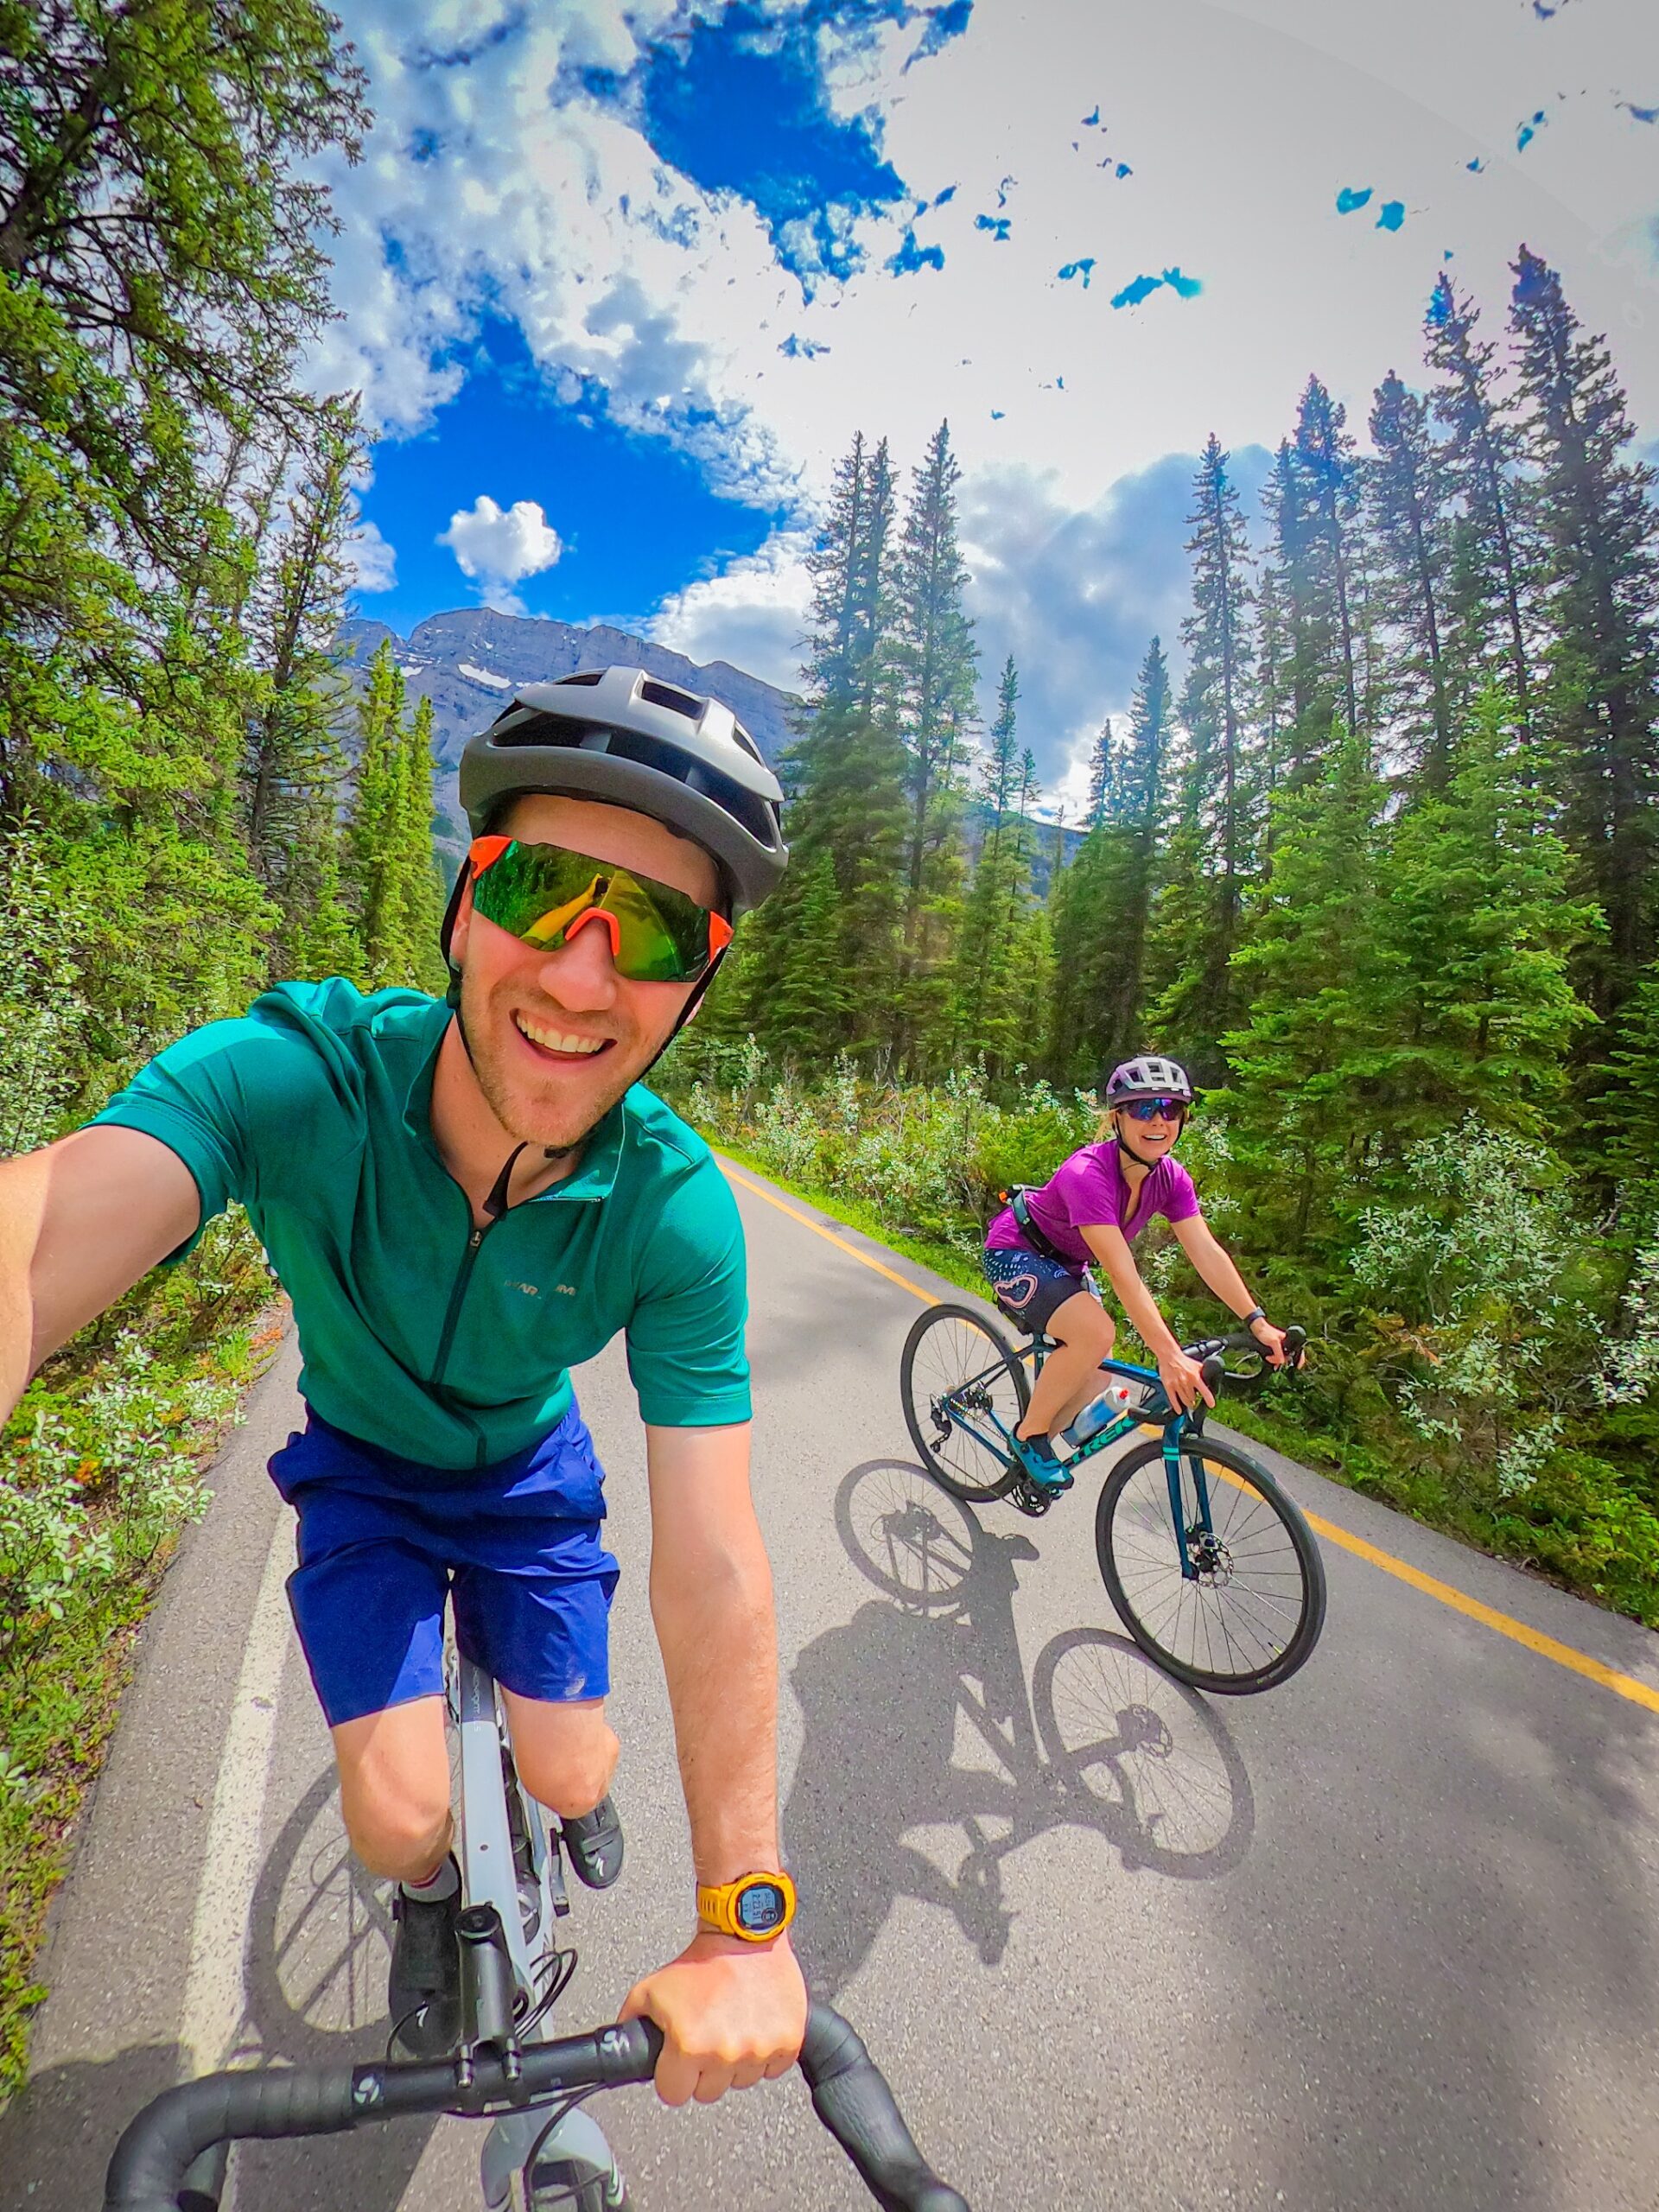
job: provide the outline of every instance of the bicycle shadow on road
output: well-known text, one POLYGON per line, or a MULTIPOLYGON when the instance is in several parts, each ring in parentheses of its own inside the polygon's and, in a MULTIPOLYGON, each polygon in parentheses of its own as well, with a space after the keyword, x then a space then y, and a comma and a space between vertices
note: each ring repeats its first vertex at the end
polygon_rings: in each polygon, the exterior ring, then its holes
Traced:
POLYGON ((1208 1703, 1157 1670, 1125 1637, 1084 1626, 1061 1632, 1038 1655, 1028 1690, 1013 1609, 1020 1567, 1039 1556, 1027 1535, 994 1534, 910 1462, 879 1459, 851 1469, 836 1493, 836 1523, 848 1556, 885 1595, 803 1649, 791 1676, 806 1726, 784 1824, 804 1878, 800 1946, 815 1986, 833 1996, 859 1970, 899 1897, 913 1897, 950 1911, 987 1967, 1001 1961, 1014 1923, 1002 1891, 1001 1862, 1025 1843, 1063 1826, 1092 1832, 1117 1855, 1120 1866, 1190 1880, 1214 1878, 1240 1864, 1255 1830, 1249 1777, 1230 1735, 1208 1703), (960 1826, 968 1847, 953 1876, 906 1838, 912 1830, 960 1826))
MULTIPOLYGON (((268 1852, 253 1897, 245 1979, 246 2007, 232 2064, 251 2057, 303 2064, 353 2064, 384 2058, 390 2024, 385 2010, 390 1942, 390 1885, 368 1874, 350 1853, 340 1815, 336 1773, 331 1758, 295 1807, 268 1852)), ((235 2212, 298 2212, 301 2207, 352 2207, 353 2212, 391 2212, 401 2204, 436 2121, 423 2117, 315 2141, 246 2143, 235 2152, 235 2212)))
MULTIPOLYGON (((246 1966, 245 2011, 228 2063, 354 2063, 385 2056, 386 1970, 390 1931, 385 1889, 356 1865, 345 1840, 333 1761, 302 1796, 268 1851, 254 1895, 246 1966)), ((84 2212, 103 2201, 105 2172, 120 2132, 146 2103, 192 2071, 178 2044, 136 2046, 103 2062, 78 2060, 40 2070, 0 2117, 0 2205, 7 2212, 84 2212)), ((396 2212, 435 2123, 421 2119, 316 2141, 243 2144, 235 2152, 232 2187, 236 2212, 396 2212)))
POLYGON ((141 2107, 181 2079, 184 2060, 179 2044, 132 2046, 105 2061, 75 2059, 35 2072, 0 2117, 0 2207, 21 2212, 87 2212, 103 2202, 105 2171, 119 2135, 141 2107))

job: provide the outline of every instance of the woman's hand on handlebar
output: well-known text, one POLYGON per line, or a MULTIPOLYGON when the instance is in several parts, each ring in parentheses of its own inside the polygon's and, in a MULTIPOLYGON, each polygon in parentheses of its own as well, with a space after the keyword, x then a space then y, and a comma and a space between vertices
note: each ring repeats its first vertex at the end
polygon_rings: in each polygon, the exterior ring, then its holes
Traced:
POLYGON ((621 2007, 620 2019, 650 2017, 663 2029, 666 2042, 654 2076, 658 2095, 666 2105, 679 2107, 690 2099, 710 2104, 733 2088, 747 2088, 785 2074, 797 2062, 805 2031, 808 1993, 786 1935, 758 1946, 704 1929, 677 1959, 636 1985, 621 2007))
MULTIPOLYGON (((1286 1333, 1262 1317, 1249 1324, 1250 1333, 1263 1348, 1270 1366, 1278 1369, 1287 1366, 1286 1333)), ((1306 1352, 1299 1345, 1293 1364, 1299 1369, 1305 1362, 1306 1352)))
POLYGON ((1157 1357, 1157 1369, 1163 1389, 1171 1405, 1182 1413, 1192 1412, 1200 1398, 1207 1406, 1214 1407, 1215 1395, 1205 1379, 1201 1365, 1177 1346, 1157 1357))

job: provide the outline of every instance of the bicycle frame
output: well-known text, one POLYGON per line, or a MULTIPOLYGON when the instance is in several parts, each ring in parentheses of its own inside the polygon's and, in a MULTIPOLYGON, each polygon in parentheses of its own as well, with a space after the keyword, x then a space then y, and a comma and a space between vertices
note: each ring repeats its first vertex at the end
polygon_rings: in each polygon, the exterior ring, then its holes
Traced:
MULTIPOLYGON (((1202 1431, 1203 1408, 1189 1414, 1167 1407, 1160 1424, 1149 1419, 1153 1406, 1122 1414, 1090 1437, 1066 1464, 1074 1469, 1143 1426, 1161 1426, 1163 1458, 1182 1578, 1196 1581, 1199 1570, 1188 1546, 1188 1522, 1182 1510, 1181 1442, 1186 1435, 1202 1431)), ((995 1442, 976 1427, 959 1401, 995 1377, 1003 1363, 996 1363, 960 1385, 943 1399, 955 1422, 984 1448, 1014 1457, 1013 1433, 988 1406, 983 1408, 999 1440, 995 1442)), ((1100 1363, 1098 1372, 1114 1375, 1162 1395, 1161 1379, 1155 1371, 1110 1357, 1100 1363)), ((1192 1463, 1198 1525, 1210 1538, 1214 1533, 1208 1478, 1201 1459, 1192 1463)), ((1041 1373, 1046 1340, 1033 1336, 1019 1357, 1032 1357, 1034 1375, 1041 1373)))
MULTIPOLYGON (((511 1966, 516 2015, 537 2001, 536 1942, 550 1942, 553 1921, 569 1910, 559 1842, 549 1834, 541 1807, 515 1780, 515 1790, 526 1831, 527 1887, 534 1891, 534 1913, 526 1927, 529 1905, 517 1856, 502 1758, 506 1739, 495 1681, 480 1666, 458 1654, 454 1672, 451 1713, 461 1750, 460 1856, 464 1906, 494 1908, 511 1966)), ((608 2143, 597 2122, 580 2108, 570 2108, 547 2133, 547 2106, 531 2103, 500 2114, 487 2133, 480 2157, 480 2183, 486 2212, 508 2212, 513 2177, 536 2155, 574 2167, 581 2182, 601 2182, 607 2202, 620 2201, 622 2183, 608 2143)), ((477 1992, 468 1989, 464 2009, 469 2031, 480 2022, 477 1992)), ((479 1971, 470 1946, 462 1948, 463 1974, 479 1971)))

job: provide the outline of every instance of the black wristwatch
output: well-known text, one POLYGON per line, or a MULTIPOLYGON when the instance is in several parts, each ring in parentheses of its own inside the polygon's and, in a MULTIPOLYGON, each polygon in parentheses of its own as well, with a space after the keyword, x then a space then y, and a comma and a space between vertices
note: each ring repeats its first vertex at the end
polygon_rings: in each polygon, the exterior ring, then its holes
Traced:
POLYGON ((1265 1310, 1258 1305, 1255 1306, 1248 1313, 1240 1318, 1243 1326, 1249 1330, 1257 1320, 1266 1320, 1265 1310))

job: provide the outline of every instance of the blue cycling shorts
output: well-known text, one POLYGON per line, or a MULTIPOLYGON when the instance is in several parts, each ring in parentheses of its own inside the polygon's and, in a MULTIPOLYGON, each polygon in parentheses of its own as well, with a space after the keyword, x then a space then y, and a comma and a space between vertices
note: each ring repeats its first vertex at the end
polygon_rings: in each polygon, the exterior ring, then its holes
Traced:
POLYGON ((982 1255, 982 1265, 998 1305, 1007 1316, 1034 1334, 1040 1334, 1058 1308, 1087 1287, 1081 1270, 1068 1268, 1022 1247, 987 1247, 982 1255))
POLYGON ((601 1541, 603 1480, 587 1428, 575 1407, 540 1444, 484 1470, 461 1474, 410 1463, 333 1427, 308 1407, 308 1421, 268 1463, 281 1493, 298 1512, 297 1565, 287 1585, 291 1611, 318 1696, 330 1726, 442 1690, 444 1604, 452 1599, 458 1648, 518 1694, 552 1702, 600 1698, 608 1694, 608 1612, 620 1568, 601 1541))

